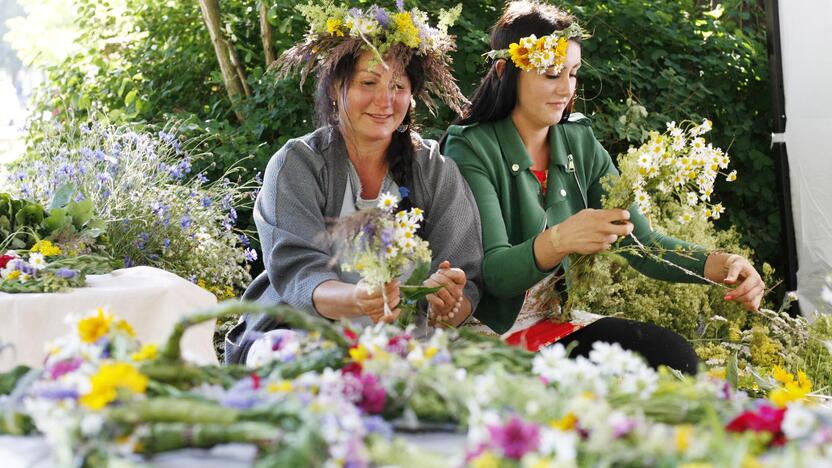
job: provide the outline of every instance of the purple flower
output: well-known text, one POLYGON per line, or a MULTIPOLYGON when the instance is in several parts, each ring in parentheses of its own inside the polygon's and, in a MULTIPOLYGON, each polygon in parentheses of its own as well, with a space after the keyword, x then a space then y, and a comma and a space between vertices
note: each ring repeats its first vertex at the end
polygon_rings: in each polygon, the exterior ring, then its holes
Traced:
POLYGON ((375 415, 361 417, 365 430, 369 433, 374 434, 378 434, 388 440, 392 439, 393 433, 392 425, 386 421, 381 416, 375 415))
POLYGON ((263 181, 262 176, 262 172, 258 171, 255 175, 254 179, 257 184, 262 185, 263 181))
POLYGON ((86 124, 81 124, 79 128, 82 134, 87 134, 91 132, 91 131, 88 125, 86 124))
POLYGON ((374 5, 374 10, 375 18, 379 23, 382 27, 387 28, 390 24, 390 19, 388 13, 384 9, 374 5))
POLYGON ((255 380, 249 377, 246 377, 239 381, 221 395, 219 396, 218 400, 221 405, 231 408, 240 409, 248 409, 254 406, 260 400, 257 389, 255 386, 255 380))
POLYGON ((75 389, 65 387, 56 385, 39 385, 33 389, 32 392, 33 396, 51 400, 59 400, 70 399, 77 400, 80 396, 77 390, 75 389))
POLYGON ((100 149, 96 150, 95 149, 94 158, 99 162, 104 161, 106 158, 106 154, 102 151, 100 149))
POLYGON ((76 271, 73 270, 69 268, 61 268, 54 272, 56 276, 66 279, 70 279, 74 278, 77 274, 76 271))
POLYGON ((80 202, 84 200, 85 198, 84 194, 81 192, 77 192, 76 196, 74 197, 74 201, 76 202, 80 202))
POLYGON ((394 234, 392 229, 383 229, 380 234, 380 241, 382 245, 385 249, 389 248, 392 244, 394 234))
POLYGON ((197 175, 197 180, 199 184, 203 184, 208 181, 207 175, 206 177, 204 173, 201 173, 197 175))
POLYGON ((249 239, 248 238, 246 234, 240 234, 239 237, 240 243, 245 247, 249 247, 250 245, 249 239))
POLYGON ((362 15, 362 11, 359 8, 355 7, 354 8, 350 8, 348 11, 348 14, 354 17, 359 17, 362 15))
POLYGON ((180 221, 180 227, 182 231, 186 230, 192 226, 193 220, 187 211, 181 218, 180 221))
POLYGON ((410 189, 409 188, 405 186, 401 186, 399 189, 400 195, 402 199, 404 199, 408 197, 410 192, 410 189))
POLYGON ((492 441, 501 448, 505 456, 512 459, 519 460, 527 453, 531 451, 537 450, 540 440, 539 427, 532 423, 527 423, 515 415, 503 426, 488 426, 492 441))
POLYGON ((211 198, 208 196, 203 196, 201 201, 203 207, 207 208, 211 206, 213 202, 211 198))
POLYGON ((124 266, 125 268, 129 268, 134 266, 135 265, 133 261, 129 256, 125 256, 123 260, 124 266))
POLYGON ((94 157, 94 153, 91 149, 84 147, 86 148, 82 148, 79 150, 79 154, 85 159, 93 159, 94 157))
POLYGON ((402 12, 404 11, 404 0, 396 0, 396 6, 399 11, 402 12))
POLYGON ((57 379, 64 375, 74 371, 80 367, 83 362, 83 360, 79 358, 74 358, 70 359, 65 359, 57 362, 49 367, 47 370, 49 377, 53 380, 57 379))
POLYGON ((250 263, 255 262, 258 258, 258 256, 256 250, 249 248, 244 251, 246 262, 250 263))

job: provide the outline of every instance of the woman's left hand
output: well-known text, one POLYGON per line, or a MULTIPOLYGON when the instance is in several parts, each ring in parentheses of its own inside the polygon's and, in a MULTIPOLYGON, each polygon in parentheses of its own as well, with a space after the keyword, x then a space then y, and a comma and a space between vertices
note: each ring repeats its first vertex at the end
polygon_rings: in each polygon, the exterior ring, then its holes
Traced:
POLYGON ((427 287, 443 287, 435 293, 425 296, 428 302, 432 320, 452 319, 462 310, 463 294, 463 290, 467 280, 465 273, 462 269, 456 268, 451 268, 450 262, 446 260, 440 264, 438 270, 422 283, 427 287))
POLYGON ((730 254, 711 254, 706 263, 706 278, 736 287, 725 294, 725 300, 735 301, 740 303, 749 310, 757 310, 765 292, 765 285, 761 277, 749 261, 740 255, 730 254), (717 262, 712 262, 712 257, 718 256, 717 262))

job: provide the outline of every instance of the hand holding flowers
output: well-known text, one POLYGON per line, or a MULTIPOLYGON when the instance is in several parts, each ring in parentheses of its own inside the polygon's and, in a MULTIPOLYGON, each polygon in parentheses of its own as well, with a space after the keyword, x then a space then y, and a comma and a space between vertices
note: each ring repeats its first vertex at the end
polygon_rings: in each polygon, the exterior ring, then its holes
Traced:
POLYGON ((386 323, 393 323, 399 316, 401 312, 398 305, 401 303, 400 288, 401 281, 398 278, 386 283, 380 288, 372 287, 366 280, 362 279, 359 283, 354 286, 353 291, 352 299, 358 310, 358 315, 366 315, 375 323, 383 322, 386 323))
POLYGON ((432 288, 442 288, 437 291, 426 296, 429 306, 429 314, 432 326, 451 325, 456 326, 471 314, 471 305, 464 296, 463 291, 467 281, 464 270, 457 268, 452 268, 450 262, 446 260, 439 265, 439 269, 423 282, 424 286, 432 288))

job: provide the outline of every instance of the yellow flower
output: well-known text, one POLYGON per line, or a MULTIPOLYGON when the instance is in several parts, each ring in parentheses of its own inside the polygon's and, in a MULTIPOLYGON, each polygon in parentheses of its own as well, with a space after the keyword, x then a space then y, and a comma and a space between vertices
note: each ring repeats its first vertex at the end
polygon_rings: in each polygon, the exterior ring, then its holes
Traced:
POLYGON ((426 349, 425 353, 425 357, 428 359, 432 359, 434 355, 438 352, 438 350, 435 346, 431 346, 426 349))
POLYGON ((522 70, 529 71, 533 68, 529 57, 530 51, 526 48, 516 43, 512 43, 509 47, 509 53, 512 60, 515 65, 522 70))
POLYGON ((793 374, 787 372, 778 366, 774 366, 772 370, 772 376, 778 381, 784 384, 782 387, 772 390, 769 394, 769 400, 779 407, 786 407, 789 403, 806 399, 807 395, 812 392, 812 383, 803 371, 799 371, 796 380, 793 374))
POLYGON ((693 426, 689 425, 681 425, 676 428, 675 438, 676 448, 677 452, 683 453, 687 451, 690 445, 690 440, 693 433, 693 426))
POLYGON ((123 390, 134 393, 143 394, 147 389, 148 378, 131 365, 126 363, 117 362, 102 365, 97 372, 91 379, 91 391, 83 396, 79 400, 82 405, 94 410, 100 410, 117 398, 118 394, 117 390, 123 390))
POLYGON ((51 242, 47 240, 41 240, 36 243, 29 251, 35 253, 40 252, 45 257, 47 257, 61 254, 62 250, 51 242))
POLYGON ((132 354, 131 357, 134 361, 139 361, 150 360, 155 359, 158 355, 158 345, 151 343, 142 346, 142 348, 137 352, 132 354))
POLYGON ((721 379, 725 379, 727 375, 727 369, 723 367, 721 368, 715 368, 711 369, 708 371, 708 375, 714 378, 721 379))
POLYGON ((79 321, 78 327, 78 331, 82 341, 88 343, 95 343, 102 337, 108 333, 110 325, 113 319, 111 315, 105 313, 102 307, 97 309, 98 315, 85 318, 79 321))
POLYGON ((133 337, 137 336, 133 328, 130 324, 130 323, 124 320, 119 320, 116 324, 116 329, 120 330, 124 332, 128 335, 132 337, 133 337))
POLYGON ((286 393, 291 392, 293 387, 291 381, 287 380, 282 380, 277 383, 271 383, 267 388, 268 392, 273 393, 286 393))
POLYGON ((498 468, 500 464, 498 459, 491 451, 487 450, 480 454, 477 458, 471 460, 470 466, 473 468, 498 468))
POLYGON ((393 15, 393 21, 396 25, 397 31, 402 42, 407 46, 413 48, 417 48, 420 43, 420 39, 418 30, 414 24, 411 16, 409 12, 400 12, 393 15))
POLYGON ((330 35, 339 36, 344 36, 344 33, 341 27, 343 25, 343 21, 338 18, 331 18, 327 20, 326 27, 327 31, 330 35))
POLYGON ((15 270, 11 272, 6 276, 7 281, 8 280, 14 280, 19 278, 21 274, 22 273, 18 270, 15 270))
POLYGON ((352 359, 357 363, 361 363, 369 357, 369 352, 363 344, 359 344, 358 346, 353 348, 349 350, 349 354, 352 359))
POLYGON ((577 425, 577 417, 571 412, 559 420, 554 420, 550 423, 550 427, 563 431, 568 431, 574 429, 577 425))

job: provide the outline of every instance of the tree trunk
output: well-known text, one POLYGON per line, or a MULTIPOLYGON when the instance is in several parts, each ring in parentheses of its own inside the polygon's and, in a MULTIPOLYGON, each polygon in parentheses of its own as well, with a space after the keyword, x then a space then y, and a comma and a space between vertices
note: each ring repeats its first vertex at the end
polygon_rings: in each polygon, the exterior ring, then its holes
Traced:
MULTIPOLYGON (((232 105, 236 105, 243 96, 247 95, 244 76, 229 43, 223 37, 220 24, 220 15, 219 0, 199 0, 204 20, 210 36, 221 71, 227 93, 232 105)), ((239 122, 244 122, 244 115, 238 110, 234 110, 239 122)))
POLYGON ((267 0, 261 0, 259 8, 261 36, 264 52, 266 69, 276 60, 273 44, 273 30, 272 26, 268 21, 268 14, 269 8, 267 0))

